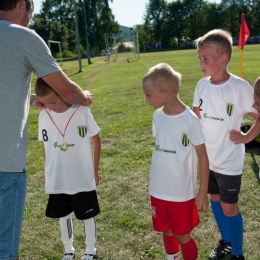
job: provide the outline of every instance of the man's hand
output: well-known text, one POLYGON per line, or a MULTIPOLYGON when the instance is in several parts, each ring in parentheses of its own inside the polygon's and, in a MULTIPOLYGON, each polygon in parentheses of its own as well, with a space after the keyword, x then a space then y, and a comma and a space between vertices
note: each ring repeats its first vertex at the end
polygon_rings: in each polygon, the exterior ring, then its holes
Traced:
POLYGON ((87 106, 91 105, 93 101, 93 97, 91 93, 87 90, 85 90, 84 93, 87 98, 87 103, 83 105, 87 106))
POLYGON ((30 106, 31 106, 42 109, 44 108, 44 105, 40 102, 38 100, 35 94, 31 94, 30 99, 30 106))

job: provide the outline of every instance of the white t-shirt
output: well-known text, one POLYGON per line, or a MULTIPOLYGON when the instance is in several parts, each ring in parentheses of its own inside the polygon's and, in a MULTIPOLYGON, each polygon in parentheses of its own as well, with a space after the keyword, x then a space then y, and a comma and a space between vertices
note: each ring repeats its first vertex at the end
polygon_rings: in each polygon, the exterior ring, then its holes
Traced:
POLYGON ((244 144, 235 145, 229 138, 229 131, 233 129, 239 131, 244 114, 250 112, 257 112, 252 106, 254 102, 253 93, 253 88, 244 80, 236 76, 231 74, 229 80, 223 84, 219 85, 212 85, 209 77, 204 78, 197 83, 194 95, 193 106, 200 108, 201 120, 200 120, 205 138, 207 151, 211 170, 218 173, 228 175, 241 175, 244 162, 244 157, 245 149, 244 144))
POLYGON ((177 115, 166 115, 161 108, 155 111, 153 115, 153 134, 156 138, 155 146, 152 157, 152 162, 150 172, 150 177, 149 194, 152 196, 162 200, 179 202, 188 201, 196 196, 197 164, 197 156, 194 146, 200 145, 204 143, 204 137, 202 132, 200 123, 196 115, 187 107, 185 111, 177 115))
POLYGON ((85 191, 91 191, 96 189, 94 174, 91 145, 89 137, 96 135, 100 130, 93 117, 88 107, 76 105, 73 105, 72 107, 63 113, 56 113, 47 109, 56 125, 56 127, 45 110, 42 110, 39 116, 39 124, 38 139, 44 141, 45 155, 45 189, 47 194, 58 194, 62 193, 69 194, 74 194, 85 191), (68 145, 67 151, 62 151, 59 146, 63 143, 63 139, 68 145), (61 134, 63 134, 66 127, 65 137, 63 138, 61 134), (73 116, 72 115, 77 108, 77 110, 73 116))

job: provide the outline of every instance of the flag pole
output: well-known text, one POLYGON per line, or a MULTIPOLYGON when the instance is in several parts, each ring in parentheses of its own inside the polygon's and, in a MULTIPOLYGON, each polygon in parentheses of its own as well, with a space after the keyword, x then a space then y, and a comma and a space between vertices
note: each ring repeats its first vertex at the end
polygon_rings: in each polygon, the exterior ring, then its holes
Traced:
POLYGON ((241 16, 241 20, 239 36, 238 48, 240 49, 240 76, 242 79, 242 71, 243 53, 243 49, 246 42, 250 35, 250 33, 249 29, 245 20, 244 14, 242 12, 241 16))
POLYGON ((243 53, 243 49, 240 49, 240 76, 242 79, 242 67, 243 53))

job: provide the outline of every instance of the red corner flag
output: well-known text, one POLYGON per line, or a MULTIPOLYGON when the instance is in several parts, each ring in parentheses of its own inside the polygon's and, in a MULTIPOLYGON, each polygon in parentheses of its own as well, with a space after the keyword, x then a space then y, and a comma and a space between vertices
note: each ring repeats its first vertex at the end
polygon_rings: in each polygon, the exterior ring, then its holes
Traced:
POLYGON ((250 32, 245 19, 244 16, 244 14, 241 14, 241 18, 240 31, 239 37, 238 48, 242 49, 243 50, 245 44, 250 35, 250 32))

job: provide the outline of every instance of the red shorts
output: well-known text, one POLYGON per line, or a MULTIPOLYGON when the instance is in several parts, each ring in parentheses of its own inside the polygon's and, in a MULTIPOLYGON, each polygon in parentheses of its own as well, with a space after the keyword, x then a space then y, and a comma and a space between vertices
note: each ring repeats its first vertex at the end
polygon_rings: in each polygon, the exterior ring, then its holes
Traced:
POLYGON ((175 202, 162 200, 152 197, 151 198, 152 215, 153 227, 157 232, 164 232, 171 229, 174 234, 181 235, 190 233, 199 223, 199 218, 197 209, 195 203, 195 199, 183 202, 175 202))

